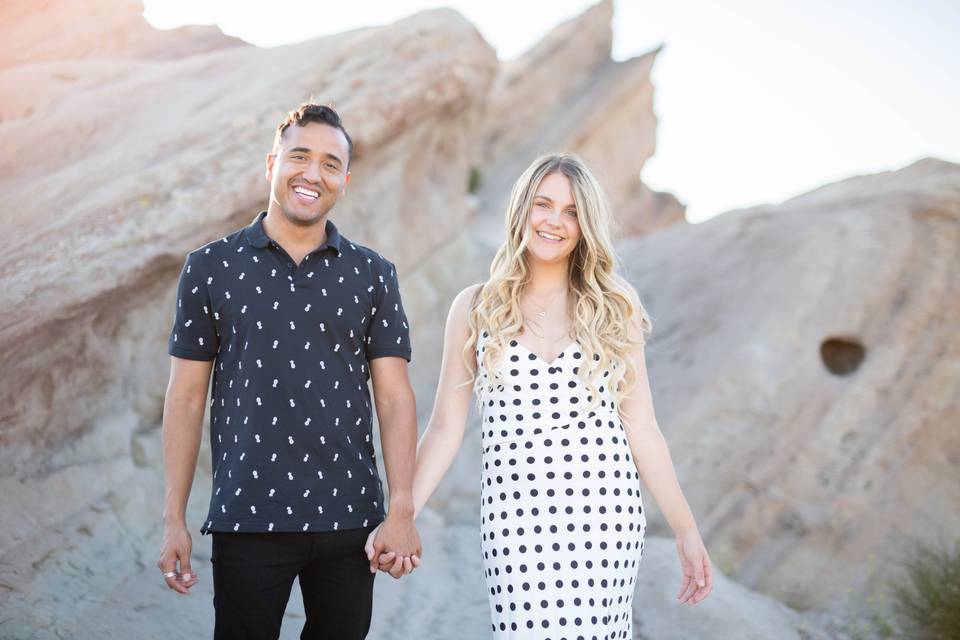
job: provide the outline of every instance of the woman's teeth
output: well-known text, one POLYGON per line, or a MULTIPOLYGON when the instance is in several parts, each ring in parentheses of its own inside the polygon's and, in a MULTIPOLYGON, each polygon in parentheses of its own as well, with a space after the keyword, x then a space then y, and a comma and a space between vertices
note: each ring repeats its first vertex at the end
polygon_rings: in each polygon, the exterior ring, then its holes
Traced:
POLYGON ((552 234, 540 231, 537 231, 538 235, 546 240, 556 242, 564 240, 562 237, 552 234))

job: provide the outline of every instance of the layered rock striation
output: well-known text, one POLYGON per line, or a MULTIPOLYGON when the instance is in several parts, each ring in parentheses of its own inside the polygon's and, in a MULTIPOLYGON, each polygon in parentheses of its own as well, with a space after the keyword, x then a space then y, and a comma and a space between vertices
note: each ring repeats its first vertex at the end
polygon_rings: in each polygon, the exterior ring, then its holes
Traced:
MULTIPOLYGON (((651 550, 641 571, 636 622, 645 638, 732 628, 750 637, 822 637, 818 625, 767 596, 816 614, 858 612, 898 574, 892 562, 904 545, 958 532, 956 466, 960 456, 960 344, 955 328, 960 270, 960 166, 930 159, 894 172, 846 179, 781 204, 731 212, 699 225, 686 225, 679 200, 644 187, 639 173, 656 148, 650 72, 659 50, 620 63, 610 60, 612 1, 560 26, 520 59, 502 64, 473 27, 453 11, 428 11, 390 25, 267 50, 248 46, 207 27, 158 32, 147 26, 132 0, 113 0, 99 4, 10 2, 1 11, 6 48, 0 58, 0 223, 12 240, 0 260, 0 380, 0 636, 131 637, 149 621, 164 636, 193 633, 211 622, 208 597, 177 601, 157 578, 155 566, 162 492, 159 429, 168 363, 165 349, 177 276, 186 252, 245 224, 267 203, 264 163, 276 124, 288 109, 309 98, 336 105, 356 142, 350 187, 331 217, 345 233, 397 262, 414 341, 413 377, 422 424, 431 412, 445 313, 455 292, 482 278, 502 234, 503 208, 512 183, 534 156, 546 150, 573 150, 585 156, 606 188, 622 231, 621 256, 655 323, 647 353, 658 418, 718 569, 730 576, 701 618, 671 611, 662 585, 676 569, 650 494, 651 550), (48 28, 65 32, 62 38, 41 38, 48 28)), ((438 564, 411 579, 410 591, 378 584, 381 610, 403 617, 416 599, 455 594, 458 608, 375 629, 397 639, 420 623, 484 638, 486 607, 476 543, 479 440, 471 429, 457 461, 423 518, 438 564)), ((189 519, 199 523, 209 494, 209 452, 202 451, 189 519)), ((209 539, 196 539, 194 565, 208 582, 209 539)), ((299 622, 294 605, 286 634, 299 622)))

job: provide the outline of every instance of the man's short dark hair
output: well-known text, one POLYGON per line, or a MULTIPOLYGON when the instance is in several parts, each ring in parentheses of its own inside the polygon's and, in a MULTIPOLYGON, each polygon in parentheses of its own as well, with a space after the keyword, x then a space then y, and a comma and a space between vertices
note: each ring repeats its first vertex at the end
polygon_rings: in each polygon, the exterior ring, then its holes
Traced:
POLYGON ((352 156, 353 144, 350 136, 345 129, 338 113, 330 106, 308 103, 300 104, 298 109, 289 112, 283 121, 278 125, 273 146, 274 154, 279 147, 284 133, 291 125, 302 126, 311 123, 322 123, 340 130, 343 134, 348 144, 348 154, 347 163, 348 167, 352 156))

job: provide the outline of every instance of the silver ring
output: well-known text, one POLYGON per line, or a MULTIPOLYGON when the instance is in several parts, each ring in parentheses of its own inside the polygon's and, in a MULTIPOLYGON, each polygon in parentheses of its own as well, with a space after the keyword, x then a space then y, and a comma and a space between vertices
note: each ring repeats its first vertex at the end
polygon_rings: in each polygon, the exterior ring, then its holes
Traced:
POLYGON ((178 574, 174 571, 167 571, 169 572, 165 572, 162 574, 165 579, 170 578, 175 578, 178 574))

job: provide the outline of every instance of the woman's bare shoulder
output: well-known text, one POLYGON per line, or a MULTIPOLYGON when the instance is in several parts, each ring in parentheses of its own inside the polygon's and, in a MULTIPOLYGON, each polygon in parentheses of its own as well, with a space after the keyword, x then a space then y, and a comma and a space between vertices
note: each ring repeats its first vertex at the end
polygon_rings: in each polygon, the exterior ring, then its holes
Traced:
POLYGON ((449 315, 450 319, 460 325, 466 326, 470 310, 475 306, 481 289, 484 283, 476 283, 468 286, 459 292, 451 304, 449 315))

